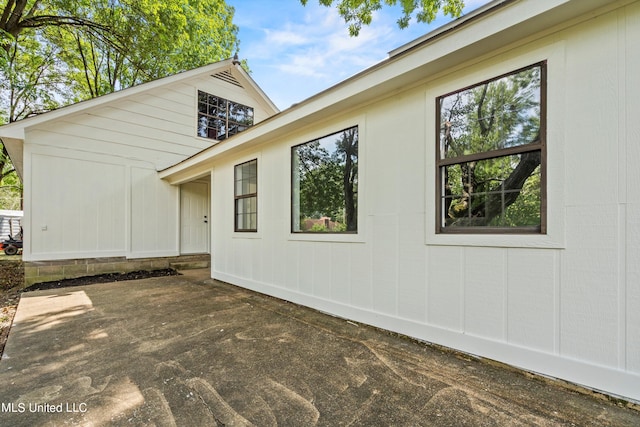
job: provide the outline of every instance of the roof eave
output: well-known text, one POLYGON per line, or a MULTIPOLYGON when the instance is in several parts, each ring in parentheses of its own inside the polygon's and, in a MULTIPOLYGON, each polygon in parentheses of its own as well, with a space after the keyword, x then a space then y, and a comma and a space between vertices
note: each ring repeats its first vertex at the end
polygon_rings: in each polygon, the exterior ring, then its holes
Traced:
POLYGON ((469 12, 448 23, 443 25, 428 33, 396 48, 389 52, 389 58, 406 52, 420 45, 442 36, 448 32, 469 24, 479 17, 496 11, 501 7, 505 6, 511 3, 519 1, 520 0, 493 0, 480 7, 469 12))
POLYGON ((12 163, 17 173, 21 180, 23 179, 23 138, 15 138, 3 137, 2 141, 8 153, 12 163))
POLYGON ((232 138, 209 148, 175 165, 160 172, 160 177, 171 183, 185 182, 190 175, 189 169, 203 171, 219 157, 269 141, 285 135, 293 129, 316 123, 320 120, 395 93, 403 91, 417 82, 424 82, 478 57, 495 54, 510 45, 545 32, 552 32, 570 25, 576 20, 588 19, 590 12, 608 7, 612 8, 632 2, 632 0, 496 0, 470 16, 447 25, 445 29, 426 36, 393 52, 390 57, 338 84, 307 99, 232 138))

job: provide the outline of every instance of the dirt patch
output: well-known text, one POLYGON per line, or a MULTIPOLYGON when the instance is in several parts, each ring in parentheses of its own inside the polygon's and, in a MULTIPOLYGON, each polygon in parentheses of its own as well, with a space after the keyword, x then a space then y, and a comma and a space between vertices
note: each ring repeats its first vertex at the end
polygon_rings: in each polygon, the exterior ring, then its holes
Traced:
POLYGON ((0 285, 0 357, 2 356, 4 348, 20 298, 21 293, 38 290, 53 289, 130 280, 137 280, 146 278, 179 275, 176 270, 168 269, 149 271, 138 271, 126 273, 113 273, 40 283, 20 289, 24 282, 24 270, 21 260, 12 260, 0 259, 0 277, 2 281, 0 285))
POLYGON ((0 290, 2 291, 22 286, 24 282, 24 269, 22 261, 19 257, 10 257, 3 255, 0 258, 0 290))
POLYGON ((10 289, 4 289, 0 290, 0 357, 2 356, 4 348, 16 310, 20 298, 20 294, 17 288, 10 289))
POLYGON ((20 296, 19 287, 23 285, 24 281, 24 271, 23 264, 20 257, 9 257, 2 254, 0 257, 0 356, 2 355, 4 347, 17 307, 20 296))

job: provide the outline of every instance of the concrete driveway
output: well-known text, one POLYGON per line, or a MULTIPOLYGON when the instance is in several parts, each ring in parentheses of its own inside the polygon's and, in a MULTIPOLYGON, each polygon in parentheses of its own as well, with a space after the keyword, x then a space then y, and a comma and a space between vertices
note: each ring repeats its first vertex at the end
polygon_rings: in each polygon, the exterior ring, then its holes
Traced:
POLYGON ((582 394, 518 372, 441 350, 209 279, 206 271, 190 271, 186 275, 27 293, 22 297, 0 368, 0 425, 23 426, 81 425, 198 426, 235 425, 280 426, 475 426, 640 425, 640 412, 592 396, 582 394))

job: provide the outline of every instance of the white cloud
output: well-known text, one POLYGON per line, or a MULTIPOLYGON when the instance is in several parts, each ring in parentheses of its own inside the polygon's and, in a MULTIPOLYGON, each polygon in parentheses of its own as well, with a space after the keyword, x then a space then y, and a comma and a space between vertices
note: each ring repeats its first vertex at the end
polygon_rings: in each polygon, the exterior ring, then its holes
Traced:
POLYGON ((270 46, 296 46, 303 45, 309 43, 309 39, 297 32, 287 29, 282 30, 274 29, 264 29, 265 35, 264 44, 270 46))
POLYGON ((376 15, 371 26, 364 27, 358 37, 350 37, 346 24, 335 8, 328 8, 310 3, 305 7, 299 6, 299 16, 285 15, 277 19, 254 20, 252 31, 262 35, 247 41, 241 38, 242 56, 248 58, 249 66, 255 71, 254 77, 279 107, 287 106, 306 98, 331 86, 385 58, 389 50, 395 46, 392 40, 394 33, 400 31, 395 28, 395 21, 383 15, 376 15))
POLYGON ((358 37, 350 37, 345 24, 335 9, 317 6, 305 15, 302 23, 286 23, 285 30, 265 29, 267 36, 262 43, 261 50, 277 55, 278 59, 276 67, 279 71, 294 76, 315 77, 332 83, 359 70, 380 60, 386 55, 386 50, 379 47, 378 41, 392 33, 392 28, 384 23, 364 28, 358 37))
POLYGON ((325 74, 326 62, 324 56, 319 53, 315 53, 308 51, 303 54, 295 54, 284 57, 285 60, 275 67, 283 73, 296 76, 321 78, 322 80, 328 76, 325 74))

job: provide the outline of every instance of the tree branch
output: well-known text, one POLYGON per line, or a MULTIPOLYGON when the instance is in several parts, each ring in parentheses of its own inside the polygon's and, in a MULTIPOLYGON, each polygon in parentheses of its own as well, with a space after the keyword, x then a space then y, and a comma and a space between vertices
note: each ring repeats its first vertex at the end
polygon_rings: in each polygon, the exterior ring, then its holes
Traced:
POLYGON ((21 21, 19 24, 21 28, 39 28, 47 26, 72 26, 77 27, 92 28, 107 32, 111 29, 104 25, 95 22, 91 20, 79 17, 60 16, 52 15, 39 15, 37 16, 33 16, 27 17, 21 21))
POLYGON ((541 153, 537 151, 521 154, 521 159, 517 166, 507 178, 504 182, 495 187, 490 190, 490 194, 483 201, 480 209, 476 208, 476 212, 472 211, 472 215, 479 214, 483 214, 487 224, 502 212, 502 202, 504 205, 505 209, 516 201, 526 181, 541 163, 541 153), (503 187, 506 193, 504 196, 500 193, 500 187, 503 187), (517 192, 512 190, 518 190, 517 192))
POLYGON ((487 195, 484 197, 477 195, 472 199, 472 204, 461 211, 456 213, 455 218, 457 218, 454 225, 486 226, 495 218, 500 215, 517 200, 526 181, 541 163, 541 153, 538 151, 523 153, 518 164, 509 175, 506 179, 487 191, 487 195))

